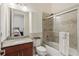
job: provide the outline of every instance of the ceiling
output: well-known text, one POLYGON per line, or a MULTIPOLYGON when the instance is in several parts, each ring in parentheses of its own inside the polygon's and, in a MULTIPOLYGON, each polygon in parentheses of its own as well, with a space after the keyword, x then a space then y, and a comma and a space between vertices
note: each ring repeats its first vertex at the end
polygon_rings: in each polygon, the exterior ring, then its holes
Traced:
POLYGON ((48 3, 26 3, 28 4, 24 4, 33 10, 44 12, 49 12, 51 9, 52 4, 48 3))
POLYGON ((68 8, 72 7, 76 5, 78 5, 78 3, 26 3, 24 4, 33 10, 44 12, 51 13, 56 13, 68 8))

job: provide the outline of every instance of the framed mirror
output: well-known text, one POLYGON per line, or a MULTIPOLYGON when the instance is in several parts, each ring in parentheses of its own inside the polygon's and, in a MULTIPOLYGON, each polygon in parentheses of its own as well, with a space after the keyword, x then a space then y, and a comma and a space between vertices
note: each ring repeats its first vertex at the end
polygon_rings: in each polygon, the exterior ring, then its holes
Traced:
POLYGON ((29 36, 29 12, 24 12, 19 10, 13 9, 11 9, 10 12, 10 17, 11 15, 10 22, 10 36, 12 37, 16 37, 29 36))

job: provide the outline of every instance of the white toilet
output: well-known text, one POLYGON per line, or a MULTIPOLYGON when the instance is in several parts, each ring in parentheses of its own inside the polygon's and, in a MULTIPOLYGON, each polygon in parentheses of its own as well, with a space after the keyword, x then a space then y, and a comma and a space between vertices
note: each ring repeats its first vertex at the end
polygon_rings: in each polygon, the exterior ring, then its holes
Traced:
POLYGON ((37 54, 40 56, 45 56, 47 54, 46 49, 45 47, 41 46, 37 47, 36 48, 37 54))
POLYGON ((43 56, 47 55, 47 52, 45 47, 41 46, 42 40, 40 39, 36 39, 34 42, 34 46, 36 47, 36 51, 39 56, 43 56))

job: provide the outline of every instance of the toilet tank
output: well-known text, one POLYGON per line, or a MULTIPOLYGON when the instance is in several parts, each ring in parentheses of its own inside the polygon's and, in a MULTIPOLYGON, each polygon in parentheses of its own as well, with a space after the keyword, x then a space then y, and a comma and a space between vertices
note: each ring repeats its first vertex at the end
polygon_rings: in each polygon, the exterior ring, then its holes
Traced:
POLYGON ((42 39, 34 39, 33 41, 33 45, 36 46, 34 47, 41 46, 42 42, 42 39))

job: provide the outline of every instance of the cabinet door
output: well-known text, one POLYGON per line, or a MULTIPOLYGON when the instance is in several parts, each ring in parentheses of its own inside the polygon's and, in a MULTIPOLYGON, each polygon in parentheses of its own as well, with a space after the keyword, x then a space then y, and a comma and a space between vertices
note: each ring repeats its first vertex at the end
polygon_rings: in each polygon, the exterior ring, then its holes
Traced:
POLYGON ((28 43, 26 44, 20 45, 19 49, 20 47, 20 54, 22 51, 22 56, 32 56, 33 54, 33 43, 28 43))
POLYGON ((18 56, 19 54, 17 48, 17 46, 15 46, 11 47, 4 48, 5 50, 5 56, 18 56))
POLYGON ((32 56, 33 54, 33 49, 31 48, 27 48, 22 50, 22 55, 25 56, 32 56))
POLYGON ((22 56, 22 50, 19 50, 18 52, 18 56, 22 56))

